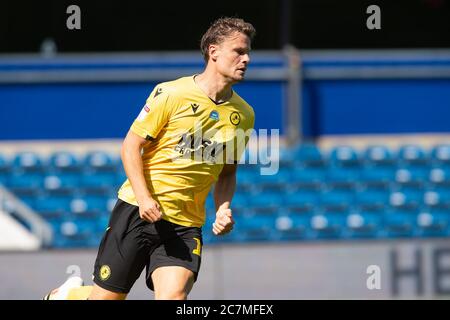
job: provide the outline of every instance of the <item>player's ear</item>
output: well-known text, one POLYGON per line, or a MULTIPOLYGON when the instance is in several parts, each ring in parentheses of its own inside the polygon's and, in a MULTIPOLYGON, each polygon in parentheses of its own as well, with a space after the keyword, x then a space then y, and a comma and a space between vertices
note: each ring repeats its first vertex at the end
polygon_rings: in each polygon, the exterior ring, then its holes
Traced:
POLYGON ((217 60, 218 54, 219 49, 217 45, 211 44, 213 45, 209 45, 208 51, 209 49, 209 55, 211 59, 215 62, 217 60))

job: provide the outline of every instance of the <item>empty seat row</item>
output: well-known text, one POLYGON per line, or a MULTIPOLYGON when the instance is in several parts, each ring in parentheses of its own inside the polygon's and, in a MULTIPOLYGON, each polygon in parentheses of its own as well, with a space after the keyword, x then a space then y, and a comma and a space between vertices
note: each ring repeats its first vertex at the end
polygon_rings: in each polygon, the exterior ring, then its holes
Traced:
MULTIPOLYGON (((358 150, 350 146, 337 146, 328 151, 321 150, 316 144, 310 143, 305 143, 291 148, 282 148, 279 150, 271 150, 266 153, 258 149, 256 157, 250 155, 254 149, 247 149, 243 157, 243 161, 247 164, 249 159, 254 158, 261 161, 264 157, 283 162, 302 162, 307 164, 316 165, 324 164, 327 160, 332 164, 350 164, 365 161, 376 163, 402 162, 406 163, 417 164, 428 161, 434 161, 438 163, 450 163, 450 144, 440 144, 428 149, 426 149, 418 145, 406 145, 400 146, 396 151, 386 146, 378 145, 370 146, 362 150, 358 150)), ((82 155, 66 151, 55 152, 48 156, 42 156, 38 153, 34 152, 20 152, 9 158, 0 154, 0 170, 4 170, 10 168, 24 168, 30 170, 38 170, 47 167, 64 170, 77 169, 84 167, 88 167, 96 169, 113 169, 120 165, 120 158, 118 154, 113 154, 109 152, 99 151, 92 151, 82 155)))
MULTIPOLYGON (((225 241, 233 241, 237 242, 248 241, 308 240, 328 239, 381 238, 422 237, 446 237, 450 235, 450 215, 448 211, 422 212, 415 213, 400 211, 391 211, 381 215, 365 212, 356 212, 345 214, 332 213, 326 214, 300 215, 280 215, 276 216, 270 215, 252 215, 241 217, 237 217, 234 232, 227 235, 225 241)), ((204 233, 209 242, 220 241, 211 234, 212 217, 206 222, 204 233)))
POLYGON ((332 164, 350 165, 364 161, 376 164, 399 162, 417 164, 429 161, 445 163, 450 163, 450 145, 446 144, 440 144, 428 149, 423 148, 422 146, 410 144, 401 146, 395 150, 383 145, 373 145, 360 150, 350 146, 337 146, 332 148, 328 151, 322 151, 316 144, 302 144, 292 148, 280 149, 279 158, 280 162, 302 162, 309 165, 321 165, 328 160, 332 164))
POLYGON ((117 168, 121 166, 120 159, 117 154, 112 154, 108 152, 97 151, 89 152, 80 156, 80 155, 70 152, 60 151, 62 152, 56 152, 47 157, 35 152, 20 152, 9 158, 0 154, 0 171, 16 170, 19 171, 50 171, 54 170, 58 171, 79 171, 88 168, 94 170, 117 170, 117 168))

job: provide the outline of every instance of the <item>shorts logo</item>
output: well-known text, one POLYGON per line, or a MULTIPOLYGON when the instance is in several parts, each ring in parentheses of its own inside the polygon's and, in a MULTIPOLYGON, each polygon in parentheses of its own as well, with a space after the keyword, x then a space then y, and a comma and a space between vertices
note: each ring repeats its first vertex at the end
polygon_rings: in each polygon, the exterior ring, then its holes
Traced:
POLYGON ((211 112, 209 116, 209 118, 213 119, 213 120, 217 121, 219 120, 219 116, 218 112, 214 110, 214 111, 211 112))
POLYGON ((100 269, 100 278, 102 281, 106 281, 110 277, 111 273, 110 267, 107 265, 103 265, 100 269))
POLYGON ((233 125, 237 126, 240 122, 241 121, 240 114, 237 112, 232 112, 230 116, 230 121, 233 125))
POLYGON ((196 238, 192 238, 196 241, 197 247, 196 245, 196 249, 194 249, 192 253, 197 255, 200 256, 201 256, 201 243, 200 239, 196 238))

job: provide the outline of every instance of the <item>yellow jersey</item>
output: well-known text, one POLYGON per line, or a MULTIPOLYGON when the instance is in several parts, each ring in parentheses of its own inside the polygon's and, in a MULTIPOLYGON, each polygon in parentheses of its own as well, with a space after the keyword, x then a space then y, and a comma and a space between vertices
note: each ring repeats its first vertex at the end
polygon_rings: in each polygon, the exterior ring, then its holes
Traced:
MULTIPOLYGON (((179 225, 201 227, 205 221, 205 202, 212 185, 216 182, 225 163, 237 163, 245 148, 254 125, 254 110, 234 91, 229 101, 217 104, 208 97, 195 82, 194 75, 159 84, 152 91, 139 115, 133 123, 130 130, 140 136, 150 141, 144 145, 142 156, 145 180, 151 195, 160 205, 163 219, 179 225)), ((119 199, 138 206, 130 181, 126 180, 118 192, 119 199)))

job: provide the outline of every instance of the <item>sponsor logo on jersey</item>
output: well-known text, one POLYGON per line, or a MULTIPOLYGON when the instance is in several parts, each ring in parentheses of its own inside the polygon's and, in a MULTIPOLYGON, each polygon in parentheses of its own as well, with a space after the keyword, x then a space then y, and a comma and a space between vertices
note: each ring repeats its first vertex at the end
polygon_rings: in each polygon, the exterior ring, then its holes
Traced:
POLYGON ((197 103, 192 103, 191 106, 194 114, 195 114, 200 105, 196 104, 197 103))
POLYGON ((157 88, 156 93, 155 91, 154 98, 155 98, 162 93, 162 88, 157 88))
POLYGON ((209 116, 209 118, 213 119, 213 120, 217 121, 219 120, 219 116, 218 112, 214 110, 214 111, 211 112, 209 116))

